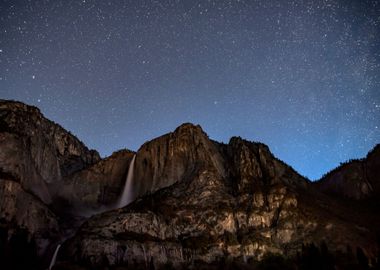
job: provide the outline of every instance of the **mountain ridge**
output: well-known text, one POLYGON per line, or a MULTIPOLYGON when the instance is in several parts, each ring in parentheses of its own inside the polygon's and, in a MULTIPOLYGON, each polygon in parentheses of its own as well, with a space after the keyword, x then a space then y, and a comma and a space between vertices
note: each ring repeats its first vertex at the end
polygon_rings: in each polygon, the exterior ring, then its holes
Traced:
MULTIPOLYGON (((235 136, 227 143, 220 143, 210 139, 198 124, 184 123, 171 132, 146 142, 135 152, 126 149, 114 152, 111 156, 102 159, 61 127, 57 133, 53 122, 45 119, 37 108, 33 109, 20 102, 0 101, 0 210, 0 257, 10 269, 22 261, 12 256, 27 248, 37 255, 26 258, 24 262, 33 262, 37 268, 46 268, 58 242, 63 245, 57 260, 57 269, 70 269, 81 266, 85 269, 109 267, 140 268, 153 267, 160 270, 170 264, 176 268, 217 267, 228 262, 237 264, 239 268, 256 267, 255 262, 265 259, 268 254, 275 254, 292 258, 305 251, 305 245, 323 242, 335 254, 346 254, 346 247, 359 248, 375 265, 378 248, 375 238, 379 233, 380 221, 376 214, 376 208, 362 200, 343 199, 339 196, 331 195, 332 184, 322 186, 323 181, 314 183, 302 176, 290 166, 273 155, 267 145, 248 141, 235 136), (135 201, 119 209, 116 204, 125 186, 126 177, 135 156, 132 190, 135 201), (28 198, 29 208, 16 206, 23 205, 23 197, 28 198), (88 218, 85 213, 93 216, 88 218)), ((377 145, 364 160, 372 189, 377 190, 380 157, 377 145)), ((346 169, 338 168, 327 183, 334 183, 336 173, 346 169)), ((347 184, 341 181, 339 191, 347 184)), ((350 190, 355 190, 355 186, 348 185, 350 190)))
POLYGON ((327 173, 320 179, 314 183, 319 189, 325 192, 357 200, 361 200, 375 196, 380 196, 380 186, 379 182, 380 170, 380 164, 378 160, 380 159, 380 144, 377 144, 370 150, 366 156, 360 159, 349 160, 327 173))

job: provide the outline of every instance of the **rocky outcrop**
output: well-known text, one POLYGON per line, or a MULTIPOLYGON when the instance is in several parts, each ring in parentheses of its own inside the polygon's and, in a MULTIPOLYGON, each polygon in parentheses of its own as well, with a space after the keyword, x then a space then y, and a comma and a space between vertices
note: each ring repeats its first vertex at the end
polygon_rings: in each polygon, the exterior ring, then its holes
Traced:
POLYGON ((230 172, 230 178, 233 184, 237 185, 236 190, 240 192, 249 190, 251 191, 258 187, 269 186, 275 184, 285 184, 292 188, 304 188, 310 183, 302 177, 289 166, 274 157, 267 146, 261 143, 254 143, 244 140, 239 137, 232 137, 228 145, 221 147, 224 148, 225 157, 230 163, 228 167, 230 172))
POLYGON ((75 137, 58 125, 44 118, 38 108, 24 104, 19 102, 0 100, 0 169, 3 174, 9 174, 19 181, 22 187, 26 190, 34 194, 46 203, 51 203, 51 191, 49 188, 50 184, 58 182, 62 180, 62 178, 82 169, 96 162, 100 159, 99 154, 95 150, 90 150, 81 142, 75 137))
POLYGON ((315 186, 322 191, 328 194, 340 195, 340 196, 357 200, 367 199, 373 197, 380 197, 380 145, 377 145, 373 150, 369 152, 366 158, 358 160, 353 160, 344 164, 325 175, 322 179, 314 183, 315 186))
POLYGON ((135 198, 145 194, 150 194, 162 188, 167 187, 177 182, 190 177, 198 171, 206 167, 213 170, 222 177, 225 175, 223 161, 223 159, 216 145, 211 142, 199 126, 195 126, 191 124, 183 124, 173 132, 160 137, 144 144, 138 151, 136 155, 134 181, 135 198))

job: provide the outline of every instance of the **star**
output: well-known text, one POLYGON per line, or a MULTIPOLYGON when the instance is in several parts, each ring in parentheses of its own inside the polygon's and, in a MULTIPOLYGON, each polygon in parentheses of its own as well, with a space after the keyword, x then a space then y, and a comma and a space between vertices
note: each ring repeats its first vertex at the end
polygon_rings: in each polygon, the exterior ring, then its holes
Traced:
POLYGON ((380 139, 379 127, 380 91, 380 59, 377 51, 380 5, 374 5, 374 1, 360 1, 360 9, 353 8, 349 1, 275 1, 200 1, 120 1, 83 0, 79 1, 63 1, 58 5, 53 1, 40 1, 38 5, 32 5, 27 1, 1 1, 0 86, 1 98, 14 99, 37 104, 45 116, 57 122, 78 136, 83 142, 106 156, 122 147, 136 150, 147 140, 171 131, 184 122, 199 123, 212 140, 228 142, 231 136, 240 136, 246 139, 266 143, 275 155, 311 179, 316 179, 345 160, 363 157, 380 139), (110 143, 108 134, 118 134, 110 143))

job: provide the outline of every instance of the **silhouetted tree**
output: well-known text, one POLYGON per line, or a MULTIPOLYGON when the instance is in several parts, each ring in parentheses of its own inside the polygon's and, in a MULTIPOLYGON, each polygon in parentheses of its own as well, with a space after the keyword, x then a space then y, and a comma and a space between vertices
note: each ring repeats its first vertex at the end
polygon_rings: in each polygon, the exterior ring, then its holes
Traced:
POLYGON ((0 228, 0 262, 3 262, 5 259, 5 253, 7 241, 7 230, 2 228, 0 228))
POLYGON ((172 270, 176 269, 174 268, 172 263, 170 261, 168 262, 163 265, 161 269, 164 270, 172 270))
POLYGON ((28 234, 26 230, 17 230, 12 236, 6 248, 6 264, 12 266, 12 269, 38 269, 38 258, 36 252, 36 247, 34 239, 30 240, 28 238, 28 234))
POLYGON ((259 262, 256 269, 259 270, 275 270, 279 269, 284 270, 291 270, 293 269, 291 261, 287 260, 287 259, 280 255, 274 254, 270 254, 266 256, 265 256, 262 261, 259 262))
POLYGON ((313 243, 306 245, 302 245, 302 249, 301 256, 299 262, 299 269, 302 270, 316 270, 323 269, 323 265, 321 261, 321 255, 319 250, 317 246, 316 247, 314 243, 313 243))
POLYGON ((149 270, 155 270, 154 264, 153 257, 150 258, 149 266, 149 270))
POLYGON ((346 251, 344 252, 339 252, 335 254, 335 260, 340 269, 358 269, 358 265, 356 256, 353 251, 350 245, 347 245, 346 247, 346 251))
POLYGON ((357 257, 358 263, 361 269, 369 269, 369 265, 368 264, 369 260, 368 259, 361 248, 359 247, 357 247, 357 257))
POLYGON ((375 258, 374 269, 379 270, 380 270, 380 235, 378 235, 377 238, 377 257, 375 258))
POLYGON ((313 267, 315 259, 314 258, 312 250, 312 246, 308 245, 303 245, 302 248, 302 250, 300 264, 300 269, 312 269, 309 267, 313 267))
POLYGON ((334 259, 333 255, 329 253, 327 245, 325 241, 322 241, 320 248, 320 253, 321 259, 320 257, 322 269, 330 270, 334 270, 335 266, 334 259))

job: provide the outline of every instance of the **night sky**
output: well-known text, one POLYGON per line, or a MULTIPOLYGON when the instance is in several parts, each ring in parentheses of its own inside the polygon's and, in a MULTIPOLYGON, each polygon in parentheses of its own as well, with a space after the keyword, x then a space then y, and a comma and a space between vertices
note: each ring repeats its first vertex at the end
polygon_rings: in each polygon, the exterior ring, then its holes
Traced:
POLYGON ((146 141, 173 130, 183 122, 199 123, 212 139, 225 142, 235 135, 267 144, 275 155, 309 178, 316 179, 345 160, 364 156, 380 139, 380 1, 303 1, 237 0, 193 1, 189 0, 159 1, 52 0, 10 1, 0 0, 0 98, 14 99, 38 106, 46 117, 60 124, 77 136, 88 146, 97 149, 103 157, 121 148, 136 150, 146 141))

